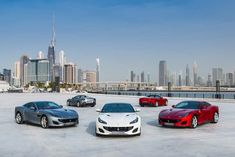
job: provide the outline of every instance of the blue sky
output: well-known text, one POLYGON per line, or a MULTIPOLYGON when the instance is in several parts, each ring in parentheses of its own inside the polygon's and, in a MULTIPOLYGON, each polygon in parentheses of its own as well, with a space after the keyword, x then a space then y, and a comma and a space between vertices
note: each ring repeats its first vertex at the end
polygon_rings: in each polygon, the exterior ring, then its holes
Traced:
POLYGON ((152 80, 157 80, 158 74, 158 64, 159 60, 166 60, 170 71, 173 72, 185 71, 186 64, 192 65, 195 60, 198 64, 200 75, 206 76, 212 67, 223 67, 225 72, 235 71, 235 64, 234 60, 235 56, 235 0, 19 0, 0 0, 0 69, 5 68, 11 68, 14 62, 19 59, 22 54, 27 54, 32 58, 36 57, 37 53, 41 50, 46 54, 51 37, 52 14, 55 13, 56 19, 56 51, 63 49, 68 60, 73 62, 83 69, 95 69, 95 58, 99 56, 101 64, 101 78, 103 81, 112 80, 124 80, 129 79, 130 71, 133 70, 137 73, 143 71, 150 72, 152 80))

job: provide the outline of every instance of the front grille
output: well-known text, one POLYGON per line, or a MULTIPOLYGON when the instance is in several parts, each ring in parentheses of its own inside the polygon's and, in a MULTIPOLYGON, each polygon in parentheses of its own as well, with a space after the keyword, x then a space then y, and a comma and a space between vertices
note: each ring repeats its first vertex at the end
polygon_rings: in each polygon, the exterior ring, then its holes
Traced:
POLYGON ((133 126, 129 127, 104 127, 105 130, 112 132, 126 132, 131 130, 132 128, 133 130, 133 126))
POLYGON ((76 118, 72 118, 74 119, 59 119, 60 122, 65 123, 75 122, 79 120, 76 118))
POLYGON ((165 119, 161 118, 160 120, 161 122, 172 123, 176 123, 180 121, 181 120, 171 119, 165 119))

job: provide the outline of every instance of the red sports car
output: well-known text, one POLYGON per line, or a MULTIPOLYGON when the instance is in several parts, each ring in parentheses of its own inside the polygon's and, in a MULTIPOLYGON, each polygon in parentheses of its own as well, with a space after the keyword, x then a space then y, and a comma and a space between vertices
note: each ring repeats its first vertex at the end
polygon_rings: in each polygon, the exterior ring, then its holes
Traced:
POLYGON ((172 109, 168 109, 162 110, 159 114, 159 124, 165 126, 185 127, 188 127, 195 128, 199 125, 207 122, 216 123, 218 122, 219 118, 219 110, 218 106, 216 106, 212 105, 207 102, 203 101, 184 101, 172 106, 173 107, 172 109))
POLYGON ((168 102, 168 101, 167 99, 162 97, 158 95, 150 95, 146 97, 144 97, 139 99, 139 103, 141 107, 146 106, 166 106, 168 102))

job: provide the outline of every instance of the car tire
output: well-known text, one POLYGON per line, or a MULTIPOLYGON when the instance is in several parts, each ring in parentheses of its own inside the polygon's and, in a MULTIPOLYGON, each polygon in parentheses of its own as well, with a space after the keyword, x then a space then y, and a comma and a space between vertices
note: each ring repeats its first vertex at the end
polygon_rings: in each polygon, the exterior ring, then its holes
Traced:
POLYGON ((217 123, 219 120, 219 116, 218 112, 215 112, 213 116, 212 124, 213 123, 217 123))
POLYGON ((23 122, 23 117, 21 113, 19 112, 17 112, 15 116, 15 120, 17 124, 22 124, 23 122))
POLYGON ((159 107, 159 104, 156 100, 155 106, 158 107, 159 107))
POLYGON ((40 122, 41 126, 41 127, 45 129, 49 127, 48 124, 48 120, 47 116, 43 115, 41 118, 40 122))
POLYGON ((90 107, 93 107, 97 104, 94 103, 90 105, 92 106, 90 107))
POLYGON ((197 117, 193 115, 191 121, 191 128, 196 128, 198 124, 198 122, 197 117))
POLYGON ((81 107, 81 105, 80 101, 78 101, 76 106, 79 107, 81 107))
POLYGON ((67 106, 71 106, 70 103, 70 101, 67 101, 67 106))
POLYGON ((141 107, 144 107, 144 104, 140 104, 141 107))

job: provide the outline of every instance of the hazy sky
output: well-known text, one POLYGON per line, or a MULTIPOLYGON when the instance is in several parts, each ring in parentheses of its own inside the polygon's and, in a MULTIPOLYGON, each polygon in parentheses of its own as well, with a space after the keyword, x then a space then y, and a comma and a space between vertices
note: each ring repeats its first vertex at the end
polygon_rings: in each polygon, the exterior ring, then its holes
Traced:
POLYGON ((225 72, 235 71, 235 0, 62 0, 0 0, 0 69, 5 68, 11 68, 13 64, 22 54, 26 54, 34 59, 40 50, 46 54, 51 38, 52 13, 55 12, 56 20, 56 51, 63 49, 68 60, 73 62, 83 69, 95 69, 95 60, 97 56, 100 58, 101 66, 101 81, 114 80, 128 80, 132 69, 137 73, 143 71, 150 72, 152 80, 156 80, 158 76, 158 64, 159 60, 167 60, 168 67, 171 72, 178 72, 181 70, 185 73, 186 64, 192 65, 195 60, 198 64, 198 69, 200 74, 205 76, 210 72, 212 67, 223 67, 225 72))

